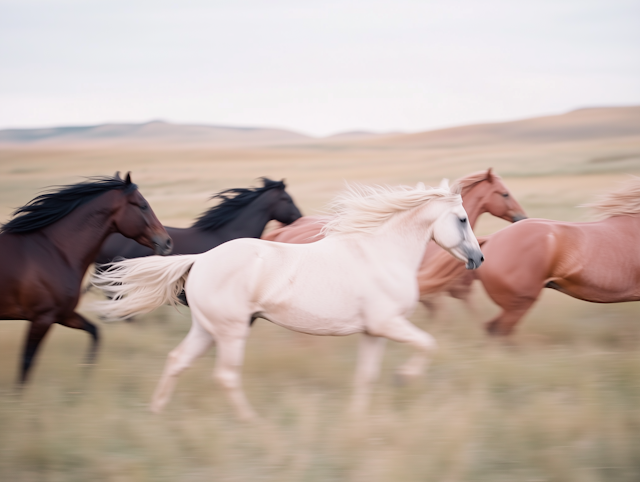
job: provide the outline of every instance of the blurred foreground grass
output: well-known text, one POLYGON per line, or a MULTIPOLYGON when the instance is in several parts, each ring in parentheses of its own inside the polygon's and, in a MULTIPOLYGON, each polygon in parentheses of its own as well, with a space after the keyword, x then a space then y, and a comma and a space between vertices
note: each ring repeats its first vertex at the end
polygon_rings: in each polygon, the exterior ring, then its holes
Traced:
MULTIPOLYGON (((590 482, 637 482, 640 472, 640 304, 592 305, 548 291, 522 324, 511 346, 487 339, 479 325, 498 312, 477 285, 475 293, 476 314, 468 312, 459 302, 448 300, 445 311, 434 321, 419 306, 412 320, 435 336, 441 347, 426 376, 408 387, 394 384, 393 370, 411 353, 403 346, 389 343, 383 370, 369 413, 356 420, 347 416, 358 338, 317 338, 290 332, 259 320, 251 333, 244 372, 244 387, 263 420, 254 426, 236 422, 224 396, 211 379, 215 349, 181 377, 174 397, 163 415, 153 416, 147 406, 168 352, 180 342, 189 328, 188 315, 165 307, 132 323, 101 324, 103 341, 97 365, 90 370, 80 365, 89 340, 86 334, 55 326, 40 352, 31 382, 22 395, 15 394, 13 383, 27 322, 0 322, 0 481, 50 482, 101 481, 114 482, 285 481, 590 482)), ((288 189, 305 214, 316 213, 347 180, 392 184, 422 181, 432 184, 493 166, 531 216, 583 221, 586 213, 574 207, 614 188, 626 173, 640 174, 637 160, 593 163, 594 158, 616 158, 637 150, 637 139, 606 143, 591 141, 571 144, 464 146, 449 149, 306 147, 241 150, 166 150, 0 149, 0 208, 3 219, 47 185, 74 182, 81 176, 132 170, 134 178, 164 224, 184 226, 207 206, 206 199, 217 190, 248 185, 261 175, 287 179, 288 189)), ((505 226, 506 222, 483 216, 476 232, 485 234, 505 226)))
MULTIPOLYGON (((596 307, 547 292, 542 301, 530 316, 512 346, 489 341, 460 304, 451 300, 439 320, 428 322, 421 307, 413 320, 436 336, 441 348, 426 376, 410 386, 396 386, 392 372, 410 353, 405 346, 390 344, 370 412, 355 420, 346 415, 355 361, 356 337, 319 338, 293 333, 260 320, 252 331, 244 371, 244 387, 263 420, 254 425, 237 422, 221 390, 211 381, 215 348, 181 377, 174 399, 160 417, 148 412, 148 402, 168 352, 182 339, 189 327, 188 309, 182 315, 167 307, 128 323, 103 325, 104 342, 98 365, 89 370, 78 365, 89 340, 86 334, 56 327, 40 355, 32 382, 22 395, 15 395, 12 385, 25 322, 6 322, 0 325, 0 379, 0 481, 250 481, 518 481, 637 481, 640 477, 640 307, 633 304, 596 307)), ((478 319, 486 319, 494 309, 478 294, 478 319)))

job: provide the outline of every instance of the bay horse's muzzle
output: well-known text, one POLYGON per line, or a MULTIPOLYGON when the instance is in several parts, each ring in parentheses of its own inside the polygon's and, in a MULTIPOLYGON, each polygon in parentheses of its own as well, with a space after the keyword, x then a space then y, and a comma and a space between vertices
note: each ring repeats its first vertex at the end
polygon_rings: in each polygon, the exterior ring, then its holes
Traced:
POLYGON ((154 252, 156 255, 160 255, 164 256, 170 254, 173 249, 173 245, 171 237, 167 235, 152 235, 152 241, 154 248, 154 252))

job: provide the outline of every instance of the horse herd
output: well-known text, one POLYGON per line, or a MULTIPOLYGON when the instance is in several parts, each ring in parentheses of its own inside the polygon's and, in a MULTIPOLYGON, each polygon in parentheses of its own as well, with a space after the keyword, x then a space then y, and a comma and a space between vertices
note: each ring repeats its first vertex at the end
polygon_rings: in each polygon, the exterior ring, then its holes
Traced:
POLYGON ((492 335, 508 335, 546 286, 582 300, 604 303, 640 300, 640 178, 632 178, 626 185, 591 206, 602 214, 602 220, 588 223, 571 223, 529 218, 498 176, 488 169, 433 188, 351 186, 333 201, 331 217, 303 217, 281 182, 264 178, 262 187, 226 190, 214 196, 221 201, 185 229, 163 227, 129 176, 100 177, 46 191, 14 212, 12 219, 0 228, 0 319, 23 319, 31 321, 24 347, 19 380, 25 383, 40 343, 53 323, 87 331, 93 337, 87 360, 93 362, 100 337, 96 326, 74 311, 80 298, 83 275, 94 262, 97 266, 92 282, 108 296, 91 307, 106 319, 125 319, 167 304, 189 303, 193 321, 188 335, 170 354, 150 408, 158 413, 168 401, 180 373, 214 344, 218 347, 214 377, 220 383, 241 419, 256 417, 242 390, 240 376, 246 339, 255 318, 262 318, 295 331, 317 335, 361 334, 352 408, 356 413, 366 409, 372 385, 379 373, 385 338, 409 344, 416 352, 397 372, 404 378, 420 376, 436 346, 435 340, 407 320, 417 300, 434 309, 438 295, 447 294, 466 300, 473 280, 478 279, 503 312, 485 325, 492 335), (479 216, 486 212, 515 224, 489 236, 476 239, 472 230, 479 216), (258 240, 270 219, 284 224, 258 240))

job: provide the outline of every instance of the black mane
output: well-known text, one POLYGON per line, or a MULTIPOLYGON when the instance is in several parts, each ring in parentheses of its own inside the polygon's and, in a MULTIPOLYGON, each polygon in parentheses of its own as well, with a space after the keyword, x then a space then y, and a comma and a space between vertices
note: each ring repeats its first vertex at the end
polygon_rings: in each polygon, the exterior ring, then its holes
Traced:
POLYGON ((81 205, 110 190, 119 189, 129 191, 138 188, 135 184, 123 180, 118 177, 93 177, 78 184, 53 187, 34 198, 30 202, 14 211, 12 215, 13 219, 0 227, 0 233, 25 233, 41 229, 59 220, 81 205))
POLYGON ((265 192, 276 188, 285 189, 285 185, 283 181, 275 181, 262 177, 263 186, 255 188, 235 188, 222 191, 211 198, 212 199, 218 198, 222 200, 218 205, 211 208, 199 216, 196 221, 192 226, 201 230, 212 230, 220 228, 230 221, 236 216, 238 211, 244 208, 265 192))

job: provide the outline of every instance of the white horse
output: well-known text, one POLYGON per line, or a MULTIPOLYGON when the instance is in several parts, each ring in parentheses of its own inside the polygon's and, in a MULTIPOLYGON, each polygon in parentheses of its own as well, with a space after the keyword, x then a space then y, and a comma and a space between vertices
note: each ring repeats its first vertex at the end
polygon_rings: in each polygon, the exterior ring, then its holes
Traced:
POLYGON ((165 303, 176 304, 184 286, 192 315, 192 326, 186 338, 169 355, 164 372, 153 396, 151 408, 156 414, 166 405, 175 386, 178 375, 216 342, 218 351, 214 376, 224 389, 241 419, 252 419, 255 415, 242 390, 240 374, 246 340, 252 320, 259 317, 295 331, 316 335, 346 335, 362 332, 352 409, 357 412, 366 408, 371 385, 379 373, 384 338, 407 343, 416 349, 415 355, 400 368, 400 374, 407 377, 420 375, 436 343, 432 337, 407 320, 419 298, 416 277, 428 241, 432 239, 471 269, 479 267, 484 258, 470 226, 459 194, 451 192, 445 179, 438 189, 426 189, 421 183, 415 188, 351 187, 334 202, 335 215, 325 228, 327 237, 315 243, 295 245, 252 239, 233 240, 202 254, 165 257, 158 256, 120 261, 95 276, 94 283, 113 298, 94 306, 109 318, 120 319, 148 312, 165 303))

